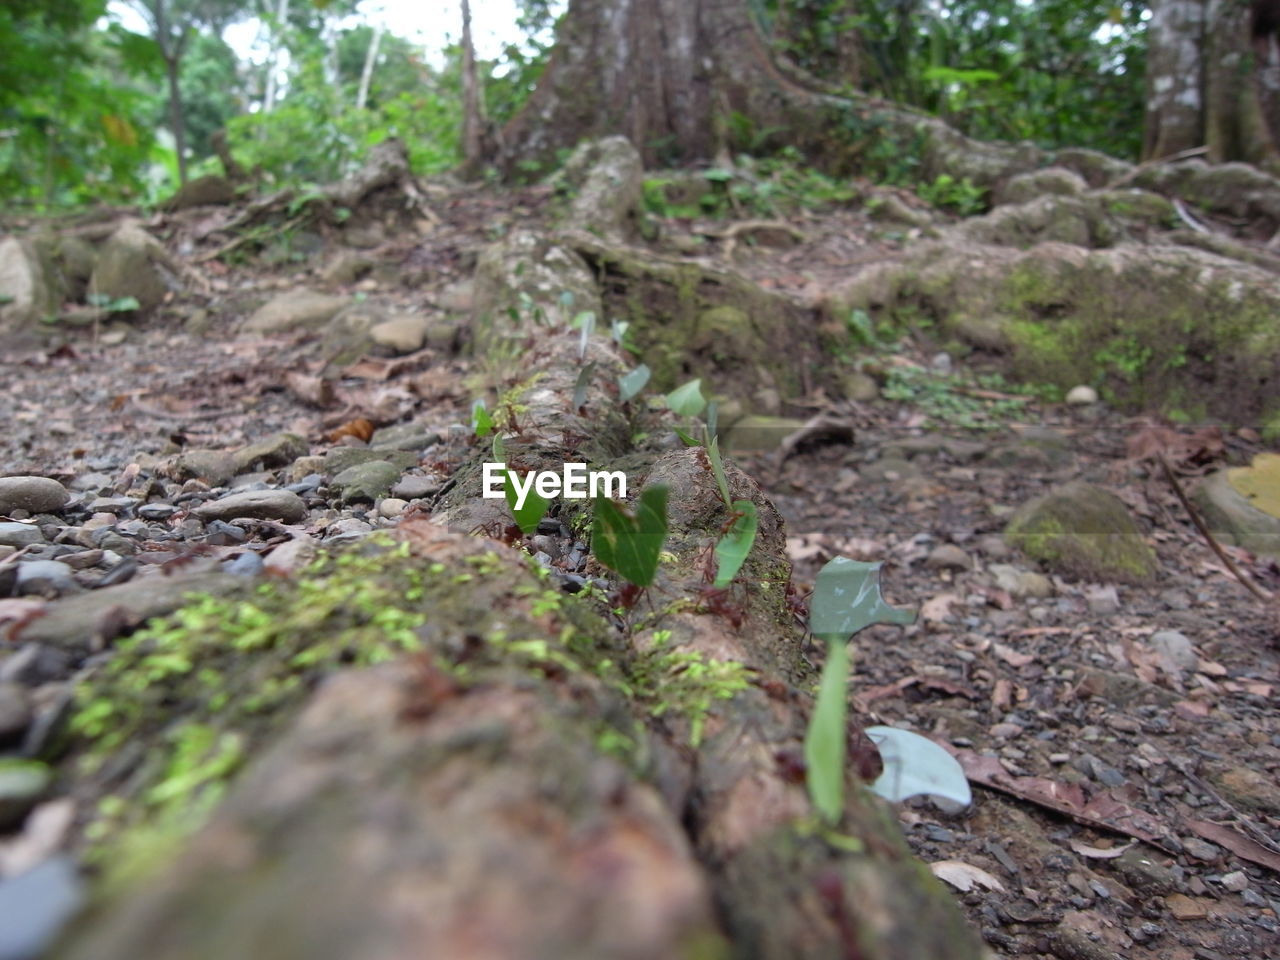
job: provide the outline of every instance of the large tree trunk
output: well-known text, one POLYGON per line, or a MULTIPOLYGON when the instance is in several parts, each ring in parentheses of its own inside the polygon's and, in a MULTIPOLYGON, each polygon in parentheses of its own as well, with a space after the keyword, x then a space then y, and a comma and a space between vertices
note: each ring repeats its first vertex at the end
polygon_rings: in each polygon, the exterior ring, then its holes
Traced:
POLYGON ((1253 40, 1255 20, 1249 3, 1238 0, 1159 0, 1152 5, 1152 18, 1148 27, 1147 106, 1144 135, 1143 160, 1160 159, 1205 145, 1210 162, 1244 161, 1260 165, 1277 164, 1276 128, 1268 122, 1266 104, 1276 99, 1265 94, 1266 66, 1274 48, 1270 34, 1253 40))

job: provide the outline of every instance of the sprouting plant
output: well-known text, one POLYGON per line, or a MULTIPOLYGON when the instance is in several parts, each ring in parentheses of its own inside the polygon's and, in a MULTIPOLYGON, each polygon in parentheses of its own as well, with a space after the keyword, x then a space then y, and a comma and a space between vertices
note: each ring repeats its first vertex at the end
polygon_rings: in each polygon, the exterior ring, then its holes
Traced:
MULTIPOLYGON (((540 522, 546 514, 550 506, 550 501, 543 497, 530 485, 521 499, 516 487, 512 471, 508 468, 504 474, 503 490, 505 499, 516 523, 522 533, 527 537, 535 533, 540 522)), ((501 437, 495 433, 493 440, 492 452, 493 462, 505 464, 506 460, 504 445, 501 437)))
POLYGON ((917 188, 918 195, 924 200, 934 206, 951 210, 963 216, 968 216, 982 212, 986 204, 986 190, 973 184, 968 178, 958 180, 946 173, 940 175, 931 183, 922 183, 917 188))
POLYGON ((633 510, 629 511, 603 496, 595 501, 595 518, 592 531, 592 548, 599 562, 638 588, 645 588, 653 584, 666 534, 668 489, 658 484, 642 491, 633 510))
POLYGON ((823 819, 832 826, 840 820, 844 807, 847 689, 850 666, 848 643, 854 634, 875 623, 908 624, 915 620, 915 612, 892 607, 881 597, 879 581, 881 563, 868 563, 837 556, 824 566, 817 577, 810 608, 809 629, 814 636, 827 643, 827 658, 821 677, 817 699, 805 739, 806 781, 811 801, 823 819))

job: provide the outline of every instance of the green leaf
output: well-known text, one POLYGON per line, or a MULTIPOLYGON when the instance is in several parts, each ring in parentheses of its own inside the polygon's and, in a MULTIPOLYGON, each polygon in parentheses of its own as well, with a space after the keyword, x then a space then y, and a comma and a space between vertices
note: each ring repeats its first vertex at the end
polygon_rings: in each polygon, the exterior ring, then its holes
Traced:
POLYGON ((844 807, 847 695, 847 684, 850 662, 847 644, 843 642, 829 644, 827 659, 822 672, 817 698, 804 743, 806 783, 811 801, 824 821, 834 825, 840 820, 844 807))
POLYGON ((627 402, 639 393, 650 379, 651 372, 647 365, 641 364, 618 379, 620 394, 621 402, 627 402))
POLYGON ((714 586, 723 587, 730 583, 737 574, 749 553, 756 537, 758 526, 758 519, 756 506, 752 501, 744 500, 733 501, 731 509, 737 515, 728 531, 719 539, 714 550, 717 561, 717 574, 714 586))
POLYGON ((722 498, 726 505, 732 508, 732 501, 718 445, 718 438, 713 438, 706 449, 711 468, 720 490, 722 498))
POLYGON ((483 397, 473 403, 472 414, 472 426, 476 437, 483 438, 493 431, 494 423, 488 411, 483 397))
POLYGON ((579 347, 579 359, 584 359, 590 336, 595 329, 596 319, 594 312, 590 311, 581 311, 570 324, 574 327, 578 327, 581 331, 579 347))
POLYGON ((585 405, 586 395, 597 364, 593 361, 587 363, 581 368, 575 384, 572 405, 572 409, 576 411, 585 405))
POLYGON ((678 427, 674 428, 677 435, 684 444, 689 447, 699 446, 700 442, 678 427))
POLYGON ((505 448, 501 435, 495 432, 493 436, 492 447, 492 460, 496 463, 505 463, 505 448))
POLYGON ((831 646, 843 644, 858 631, 877 623, 905 625, 915 621, 916 611, 892 607, 881 597, 879 579, 882 563, 856 561, 843 557, 835 557, 824 566, 817 576, 810 606, 809 630, 817 637, 825 639, 831 646))
POLYGON ((698 416, 706 406, 707 402, 700 390, 701 379, 699 378, 682 385, 666 395, 666 401, 669 408, 681 416, 692 417, 698 416))
POLYGON ((550 502, 538 494, 531 486, 528 490, 522 506, 517 510, 518 494, 514 485, 512 471, 507 470, 504 476, 504 496, 517 525, 523 534, 530 536, 536 532, 538 525, 549 509, 550 502))
POLYGON ((593 527, 592 548, 599 562, 637 586, 646 587, 653 583, 667 530, 666 509, 669 490, 664 486, 653 486, 642 491, 633 514, 624 510, 610 500, 602 497, 595 501, 595 522, 593 527))

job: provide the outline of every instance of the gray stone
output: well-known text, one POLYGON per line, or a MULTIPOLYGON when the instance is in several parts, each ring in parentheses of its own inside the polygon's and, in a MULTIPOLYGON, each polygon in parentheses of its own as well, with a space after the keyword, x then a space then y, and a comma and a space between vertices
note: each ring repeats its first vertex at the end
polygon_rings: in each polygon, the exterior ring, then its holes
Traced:
POLYGON ((298 495, 284 489, 250 491, 235 493, 197 507, 191 512, 203 521, 247 518, 276 520, 286 523, 299 523, 307 516, 307 506, 298 495))
POLYGON ((1030 597, 1040 599, 1044 599, 1053 595, 1054 589, 1052 583, 1043 575, 1006 564, 993 564, 987 569, 994 578, 997 588, 1003 590, 1016 598, 1030 597))
POLYGON ((1155 860, 1147 847, 1139 845, 1132 847, 1111 862, 1111 867, 1134 891, 1148 896, 1169 893, 1176 888, 1177 883, 1172 871, 1155 860))
POLYGON ((1098 395, 1095 389, 1086 385, 1079 385, 1074 387, 1066 394, 1065 401, 1068 405, 1086 406, 1098 403, 1098 395))
POLYGON ((429 322, 425 317, 408 314, 400 314, 375 325, 368 332, 374 344, 388 349, 398 354, 412 353, 422 348, 426 341, 429 322))
POLYGON ((305 439, 295 434, 282 432, 270 436, 260 441, 237 449, 232 455, 235 473, 238 474, 255 469, 271 469, 285 466, 309 453, 309 445, 305 439))
POLYGON ((181 481, 195 479, 216 487, 225 485, 237 472, 235 459, 231 453, 224 451, 193 449, 185 452, 175 458, 170 467, 169 474, 175 479, 181 481))
POLYGON ((573 228, 604 235, 621 235, 630 227, 634 212, 640 205, 644 175, 644 166, 638 150, 626 136, 615 135, 584 142, 578 145, 551 182, 568 187, 573 195, 568 221, 573 228))
POLYGON ((1011 556, 1012 550, 1000 535, 984 535, 977 540, 976 547, 985 556, 993 560, 1001 560, 1011 556))
POLYGON ((1191 640, 1180 632, 1173 630, 1161 630, 1152 635, 1149 641, 1150 646, 1158 655, 1167 672, 1172 673, 1194 671, 1198 665, 1199 659, 1192 646, 1191 640))
POLYGON ((0 749, 7 749, 20 742, 33 717, 33 710, 28 691, 21 685, 11 682, 0 682, 0 749))
POLYGON ((376 460, 350 467, 333 478, 332 485, 341 492, 342 500, 347 503, 356 502, 372 502, 388 494, 392 485, 400 478, 402 470, 394 464, 383 460, 376 460))
POLYGON ((318 329, 328 324, 349 302, 347 298, 328 295, 305 289, 299 289, 278 295, 258 309, 244 324, 243 331, 266 334, 283 332, 297 328, 318 329))
POLYGON ((405 475, 393 486, 391 492, 393 496, 407 500, 421 499, 434 494, 442 488, 444 482, 435 477, 412 475, 405 475))
POLYGON ((80 587, 73 577, 73 570, 69 565, 55 560, 33 560, 19 563, 17 578, 17 592, 22 595, 35 595, 47 597, 55 597, 79 591, 80 587))
POLYGON ((0 960, 33 960, 46 954, 63 928, 78 912, 85 897, 82 883, 72 858, 58 854, 15 876, 0 880, 0 916, 6 920, 0 927, 0 960))
POLYGON ((90 289, 103 296, 115 300, 132 297, 138 301, 140 311, 146 314, 158 306, 171 291, 179 291, 181 287, 177 280, 178 272, 165 247, 135 221, 124 223, 101 245, 90 282, 90 289))
POLYGON ((440 438, 438 434, 416 423, 404 423, 378 429, 369 440, 369 448, 375 450, 384 450, 388 449, 412 451, 420 451, 438 442, 440 438))
POLYGON ((0 545, 18 548, 34 544, 43 543, 45 539, 39 527, 33 524, 14 522, 0 522, 0 545))
POLYGON ((403 514, 408 505, 406 501, 402 499, 393 497, 389 497, 382 500, 378 503, 378 512, 380 516, 389 519, 398 517, 403 514))
POLYGON ((1231 470, 1221 470, 1207 477, 1192 495, 1217 539, 1243 547, 1253 552, 1280 558, 1280 519, 1257 508, 1230 483, 1231 470))
POLYGON ((356 447, 338 446, 329 450, 324 459, 322 472, 331 477, 335 477, 353 466, 376 461, 391 462, 402 472, 418 465, 418 457, 415 452, 386 449, 375 450, 365 447, 356 447))
POLYGON ((72 667, 71 661, 65 652, 44 644, 27 643, 0 663, 0 684, 14 683, 32 687, 53 681, 62 680, 70 675, 72 667))
POLYGON ((1118 592, 1114 585, 1090 587, 1086 592, 1086 599, 1090 612, 1095 615, 1109 616, 1118 612, 1120 607, 1118 592))
POLYGON ((12 476, 0 478, 0 513, 8 513, 20 509, 35 513, 52 513, 61 510, 70 499, 70 493, 58 482, 48 478, 36 476, 12 476))
POLYGON ((964 550, 953 544, 943 544, 933 549, 926 558, 925 565, 928 569, 941 570, 968 570, 971 566, 970 558, 964 550))
POLYGON ((0 296, 0 330, 14 330, 32 325, 56 312, 61 293, 52 287, 53 277, 52 263, 47 263, 33 244, 24 239, 8 236, 0 240, 0 296))
POLYGON ((0 758, 0 831, 10 830, 20 825, 28 813, 44 796, 52 781, 52 773, 46 765, 38 761, 13 758, 0 758))
POLYGON ((44 615, 12 630, 11 640, 44 644, 77 655, 85 655, 94 645, 109 641, 125 629, 152 617, 169 613, 185 603, 189 594, 195 592, 223 595, 244 586, 244 579, 210 571, 208 566, 175 576, 151 576, 69 597, 47 607, 44 615))

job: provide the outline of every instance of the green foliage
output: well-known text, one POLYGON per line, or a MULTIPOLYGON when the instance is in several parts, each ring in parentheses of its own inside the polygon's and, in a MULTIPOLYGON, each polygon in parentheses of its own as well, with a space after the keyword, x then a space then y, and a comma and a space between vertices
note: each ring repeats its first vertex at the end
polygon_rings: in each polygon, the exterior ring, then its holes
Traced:
POLYGON ((983 212, 986 208, 986 190, 976 186, 967 178, 957 180, 947 174, 941 174, 930 184, 922 184, 917 187, 917 194, 925 201, 936 207, 950 210, 963 216, 969 216, 983 212))
POLYGON ((595 501, 595 520, 592 530, 592 548, 599 562, 636 586, 645 587, 651 585, 655 577, 667 529, 666 512, 668 493, 666 486, 654 486, 643 490, 633 512, 627 512, 603 496, 595 501))
POLYGON ((881 395, 886 399, 906 403, 925 415, 932 424, 945 424, 977 430, 998 429, 1010 420, 1025 414, 1027 405, 1035 396, 1045 396, 1045 391, 1026 386, 1018 388, 1019 393, 1008 396, 992 396, 1014 390, 998 373, 978 375, 971 383, 958 376, 935 373, 919 366, 896 366, 889 367, 881 395))
POLYGON ((727 586, 739 572, 754 543, 758 528, 757 506, 749 500, 737 500, 730 505, 731 515, 730 525, 717 541, 714 551, 717 562, 717 571, 714 585, 719 588, 727 586))
POLYGON ((850 203, 859 196, 857 189, 841 179, 831 177, 802 163, 798 152, 792 147, 782 147, 775 155, 757 159, 744 152, 731 169, 713 168, 700 173, 707 186, 699 192, 687 177, 678 178, 669 176, 649 178, 643 184, 643 202, 646 210, 657 216, 686 219, 738 215, 781 217, 803 210, 821 210, 850 203))
POLYGON ((705 409, 707 402, 701 391, 701 379, 698 378, 679 387, 667 394, 665 399, 668 407, 678 415, 688 417, 697 417, 705 409))
POLYGON ((859 631, 877 623, 904 625, 915 621, 915 612, 892 607, 881 597, 879 580, 882 564, 862 562, 836 556, 819 571, 810 605, 809 630, 827 644, 827 658, 820 681, 818 695, 805 739, 806 780, 812 804, 827 823, 835 824, 843 813, 847 701, 847 685, 850 668, 848 641, 859 631))
POLYGON ((934 113, 967 134, 980 139, 1031 140, 1047 148, 1085 145, 1135 159, 1142 143, 1147 3, 1131 0, 975 0, 938 4, 905 0, 757 0, 757 17, 776 43, 800 66, 837 89, 852 88, 934 113))
POLYGON ((648 382, 651 376, 650 368, 644 364, 640 365, 618 378, 620 400, 625 403, 631 400, 641 391, 648 382))

